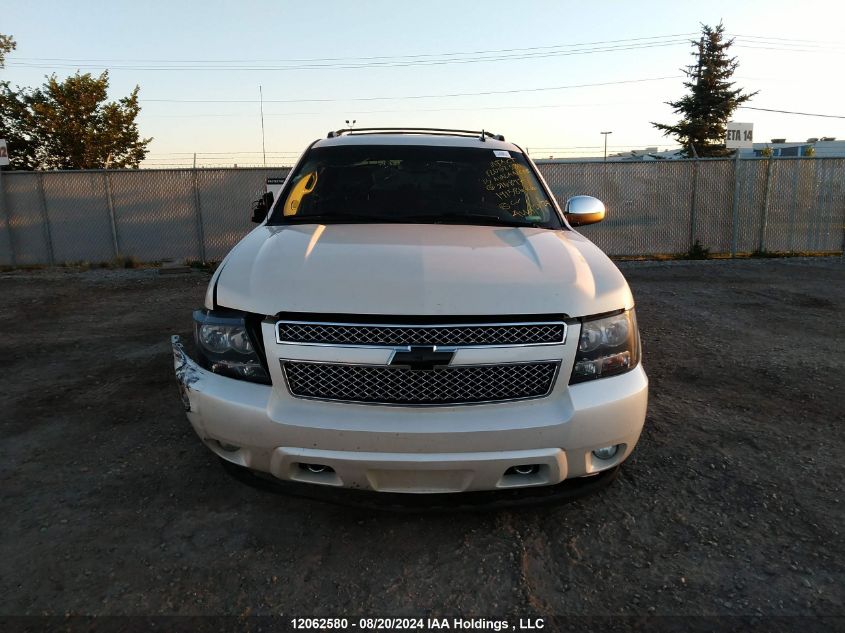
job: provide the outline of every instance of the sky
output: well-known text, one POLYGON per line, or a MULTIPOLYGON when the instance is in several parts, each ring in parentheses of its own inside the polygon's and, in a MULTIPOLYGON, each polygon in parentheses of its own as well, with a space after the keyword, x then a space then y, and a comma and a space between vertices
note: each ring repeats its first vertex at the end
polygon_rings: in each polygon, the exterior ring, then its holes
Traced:
MULTIPOLYGON (((264 143, 267 165, 289 164, 312 141, 354 119, 357 127, 404 126, 484 129, 499 133, 526 149, 535 158, 602 155, 605 130, 610 153, 653 147, 665 149, 677 146, 650 125, 651 121, 674 123, 678 118, 664 102, 684 95, 681 68, 693 62, 689 40, 697 37, 701 22, 715 26, 722 19, 729 34, 737 36, 732 51, 739 59, 736 85, 759 93, 747 106, 845 117, 845 87, 840 70, 845 59, 845 3, 840 1, 620 2, 381 0, 302 2, 278 1, 36 1, 3 0, 1 31, 18 41, 0 76, 22 87, 42 84, 46 76, 110 70, 110 98, 121 98, 139 84, 142 110, 138 120, 142 136, 152 138, 146 168, 190 164, 196 152, 202 165, 263 165, 260 90, 264 100, 264 143)), ((754 123, 755 141, 783 138, 798 141, 824 136, 845 137, 845 118, 823 118, 738 109, 733 120, 754 123)))

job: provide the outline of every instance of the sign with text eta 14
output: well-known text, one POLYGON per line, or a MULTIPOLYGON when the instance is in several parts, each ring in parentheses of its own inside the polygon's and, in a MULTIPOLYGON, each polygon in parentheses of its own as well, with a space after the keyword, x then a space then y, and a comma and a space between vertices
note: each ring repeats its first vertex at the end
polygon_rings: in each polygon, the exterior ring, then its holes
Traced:
POLYGON ((4 139, 0 139, 0 166, 6 166, 10 164, 7 147, 6 140, 4 139))
POLYGON ((737 148, 753 148, 753 123, 727 122, 725 146, 730 149, 737 148))

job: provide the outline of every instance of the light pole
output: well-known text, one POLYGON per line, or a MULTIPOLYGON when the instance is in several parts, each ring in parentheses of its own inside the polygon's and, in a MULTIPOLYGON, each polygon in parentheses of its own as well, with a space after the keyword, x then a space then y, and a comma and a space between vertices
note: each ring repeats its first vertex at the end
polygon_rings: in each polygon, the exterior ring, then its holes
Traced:
POLYGON ((607 141, 608 135, 612 133, 612 131, 604 131, 600 133, 605 136, 604 137, 604 162, 607 162, 607 141))
POLYGON ((346 120, 345 122, 349 128, 349 129, 353 129, 357 121, 355 120, 346 120))
POLYGON ((266 169, 266 156, 265 133, 264 126, 263 103, 263 90, 261 85, 259 85, 260 101, 261 130, 262 136, 262 147, 263 165, 266 169))

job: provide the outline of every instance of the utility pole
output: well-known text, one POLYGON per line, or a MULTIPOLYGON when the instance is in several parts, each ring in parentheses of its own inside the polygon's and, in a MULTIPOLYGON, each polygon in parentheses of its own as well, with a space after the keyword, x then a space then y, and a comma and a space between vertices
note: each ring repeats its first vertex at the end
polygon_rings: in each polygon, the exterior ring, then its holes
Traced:
POLYGON ((604 162, 607 162, 607 141, 608 135, 612 133, 612 131, 604 131, 600 133, 605 136, 604 137, 604 162))
POLYGON ((263 107, 263 90, 261 85, 259 85, 260 101, 261 128, 262 136, 262 145, 263 163, 265 169, 266 167, 266 159, 265 136, 264 124, 263 107))

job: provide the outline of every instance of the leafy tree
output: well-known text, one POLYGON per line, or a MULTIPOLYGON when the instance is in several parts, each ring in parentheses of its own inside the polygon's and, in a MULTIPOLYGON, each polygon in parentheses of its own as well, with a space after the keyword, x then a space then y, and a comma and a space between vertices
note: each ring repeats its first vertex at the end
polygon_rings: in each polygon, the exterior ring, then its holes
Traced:
POLYGON ((0 68, 4 67, 5 60, 5 56, 9 53, 16 48, 16 43, 14 39, 10 36, 0 34, 0 68))
POLYGON ((148 145, 152 139, 141 139, 136 120, 140 110, 137 85, 128 97, 108 102, 108 73, 104 72, 98 77, 78 72, 62 81, 51 75, 43 86, 36 89, 12 89, 6 82, 0 88, 0 137, 7 137, 13 169, 86 169, 107 167, 137 167, 146 155, 148 145))
POLYGON ((689 79, 683 83, 690 93, 675 101, 667 102, 682 119, 673 125, 658 123, 651 123, 665 134, 674 136, 682 147, 685 156, 717 157, 729 155, 732 150, 725 149, 724 142, 726 125, 735 109, 758 93, 743 93, 742 89, 735 89, 731 79, 738 65, 736 58, 729 56, 728 51, 734 39, 724 40, 724 27, 721 21, 715 29, 703 24, 701 40, 692 42, 695 49, 693 55, 698 62, 682 70, 689 79))
POLYGON ((8 82, 0 81, 0 138, 6 139, 9 152, 10 166, 3 169, 34 169, 38 164, 36 156, 36 144, 29 134, 29 122, 30 114, 19 92, 12 88, 8 82))
MULTIPOLYGON (((12 155, 12 164, 30 165, 34 157, 33 148, 20 130, 20 124, 25 114, 23 106, 15 96, 15 92, 6 81, 0 81, 0 138, 5 139, 12 155), (13 156, 18 155, 17 161, 13 156)), ((16 42, 11 36, 0 34, 0 68, 4 68, 6 55, 16 48, 16 42)))

